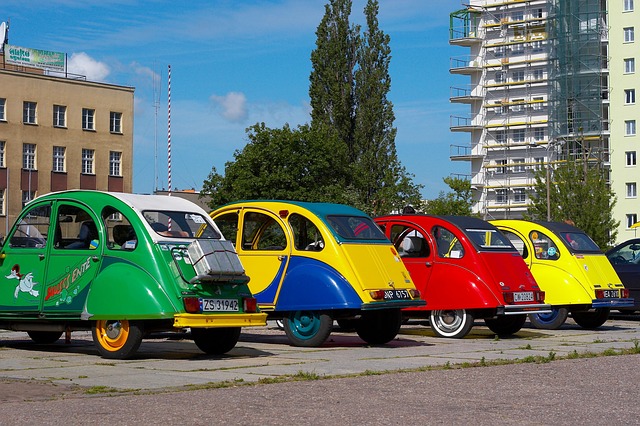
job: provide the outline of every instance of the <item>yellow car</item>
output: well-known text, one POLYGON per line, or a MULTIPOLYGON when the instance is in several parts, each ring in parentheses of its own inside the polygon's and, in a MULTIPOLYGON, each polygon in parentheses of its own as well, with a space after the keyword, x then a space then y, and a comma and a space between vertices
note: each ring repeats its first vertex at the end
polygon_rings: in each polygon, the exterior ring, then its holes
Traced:
POLYGON ((340 204, 279 201, 246 201, 225 205, 210 214, 216 223, 234 244, 249 278, 249 286, 258 301, 259 308, 268 314, 271 319, 283 319, 285 332, 291 343, 297 346, 317 346, 322 344, 330 334, 334 320, 355 330, 364 341, 371 344, 384 344, 396 337, 402 322, 400 308, 424 305, 396 249, 369 216, 357 209, 340 204))
POLYGON ((552 314, 530 314, 529 318, 534 327, 544 329, 557 329, 564 323, 569 313, 577 324, 584 328, 593 329, 605 323, 612 308, 616 309, 633 306, 633 298, 629 298, 629 292, 624 286, 607 258, 594 241, 583 231, 569 224, 557 222, 537 222, 521 220, 494 220, 490 222, 501 230, 521 254, 539 285, 545 292, 545 301, 552 305, 552 314))

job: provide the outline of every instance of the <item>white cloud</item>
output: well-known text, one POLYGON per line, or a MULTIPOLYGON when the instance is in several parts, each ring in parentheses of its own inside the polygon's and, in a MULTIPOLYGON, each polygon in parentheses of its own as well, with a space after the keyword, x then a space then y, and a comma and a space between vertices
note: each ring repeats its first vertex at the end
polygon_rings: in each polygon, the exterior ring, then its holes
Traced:
POLYGON ((84 52, 73 53, 68 61, 68 71, 71 73, 86 76, 87 80, 94 81, 104 81, 110 73, 110 69, 109 66, 92 58, 84 52))
POLYGON ((240 92, 230 92, 223 96, 212 95, 210 99, 222 109, 222 116, 232 122, 242 122, 248 117, 246 96, 240 92))

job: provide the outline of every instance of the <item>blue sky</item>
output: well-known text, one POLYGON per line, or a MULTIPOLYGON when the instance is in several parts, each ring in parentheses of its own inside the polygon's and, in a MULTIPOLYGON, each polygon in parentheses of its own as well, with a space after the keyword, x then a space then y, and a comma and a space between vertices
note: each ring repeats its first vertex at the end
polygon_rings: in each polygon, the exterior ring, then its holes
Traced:
MULTIPOLYGON (((261 121, 270 127, 280 127, 287 123, 294 127, 309 121, 308 79, 311 70, 310 55, 315 46, 315 31, 324 13, 325 0, 192 0, 187 2, 168 0, 1 0, 0 21, 10 20, 9 44, 68 53, 69 71, 86 75, 91 80, 135 87, 134 150, 134 192, 145 193, 167 186, 167 66, 171 64, 171 97, 172 185, 174 189, 199 189, 213 167, 223 173, 225 162, 233 160, 233 152, 247 144, 246 128, 261 121)), ((452 173, 469 173, 469 163, 449 161, 450 144, 468 144, 468 135, 449 132, 449 115, 465 112, 465 108, 449 104, 449 87, 466 83, 463 78, 449 75, 449 57, 465 55, 465 49, 448 45, 449 13, 462 7, 459 0, 380 0, 379 25, 391 38, 392 56, 390 70, 392 86, 389 96, 394 105, 397 149, 400 159, 417 183, 424 184, 423 197, 434 198, 447 187, 441 180, 452 173)), ((363 23, 363 10, 366 0, 353 0, 352 19, 353 23, 363 23)))

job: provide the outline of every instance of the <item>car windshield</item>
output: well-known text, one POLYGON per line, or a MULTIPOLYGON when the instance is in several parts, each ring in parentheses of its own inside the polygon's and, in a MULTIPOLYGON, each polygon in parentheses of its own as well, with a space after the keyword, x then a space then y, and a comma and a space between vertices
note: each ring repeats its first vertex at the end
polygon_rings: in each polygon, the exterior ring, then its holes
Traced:
POLYGON ((465 232, 475 245, 482 249, 499 250, 513 250, 514 248, 510 242, 502 233, 495 229, 473 229, 467 228, 465 232))
POLYGON ((563 241, 572 251, 577 252, 602 252, 598 246, 587 234, 579 232, 561 232, 560 236, 563 241))
POLYGON ((220 233, 208 223, 205 217, 198 213, 189 212, 161 211, 144 211, 143 213, 145 218, 155 232, 163 237, 178 238, 217 239, 221 239, 220 233))
POLYGON ((379 228, 369 217, 363 216, 341 216, 335 215, 326 217, 329 224, 337 234, 346 239, 355 240, 379 240, 383 241, 388 239, 379 228))

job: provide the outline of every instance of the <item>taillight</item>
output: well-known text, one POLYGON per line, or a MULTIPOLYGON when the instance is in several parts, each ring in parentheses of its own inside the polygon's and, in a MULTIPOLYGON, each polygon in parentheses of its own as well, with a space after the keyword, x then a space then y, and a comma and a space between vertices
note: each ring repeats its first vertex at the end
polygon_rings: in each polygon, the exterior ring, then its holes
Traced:
POLYGON ((538 291, 534 294, 536 294, 537 300, 540 303, 544 303, 545 299, 545 295, 546 296, 544 291, 538 291))
POLYGON ((182 299, 184 300, 183 301, 186 312, 191 313, 199 313, 200 311, 200 302, 198 298, 194 297, 186 297, 182 299))
POLYGON ((621 297, 624 298, 629 298, 630 296, 630 294, 629 289, 625 289, 627 288, 619 290, 621 291, 621 297))
POLYGON ((514 300, 514 296, 512 292, 504 292, 503 295, 504 299, 506 304, 513 304, 514 300))
POLYGON ((244 312, 247 313, 253 313, 257 312, 257 302, 256 298, 250 297, 246 298, 243 298, 243 304, 244 312))
POLYGON ((415 289, 410 289, 409 292, 410 296, 414 299, 420 298, 421 295, 419 290, 415 289))
POLYGON ((370 296, 375 300, 382 300, 384 299, 385 291, 383 290, 377 290, 373 291, 370 291, 370 296))

